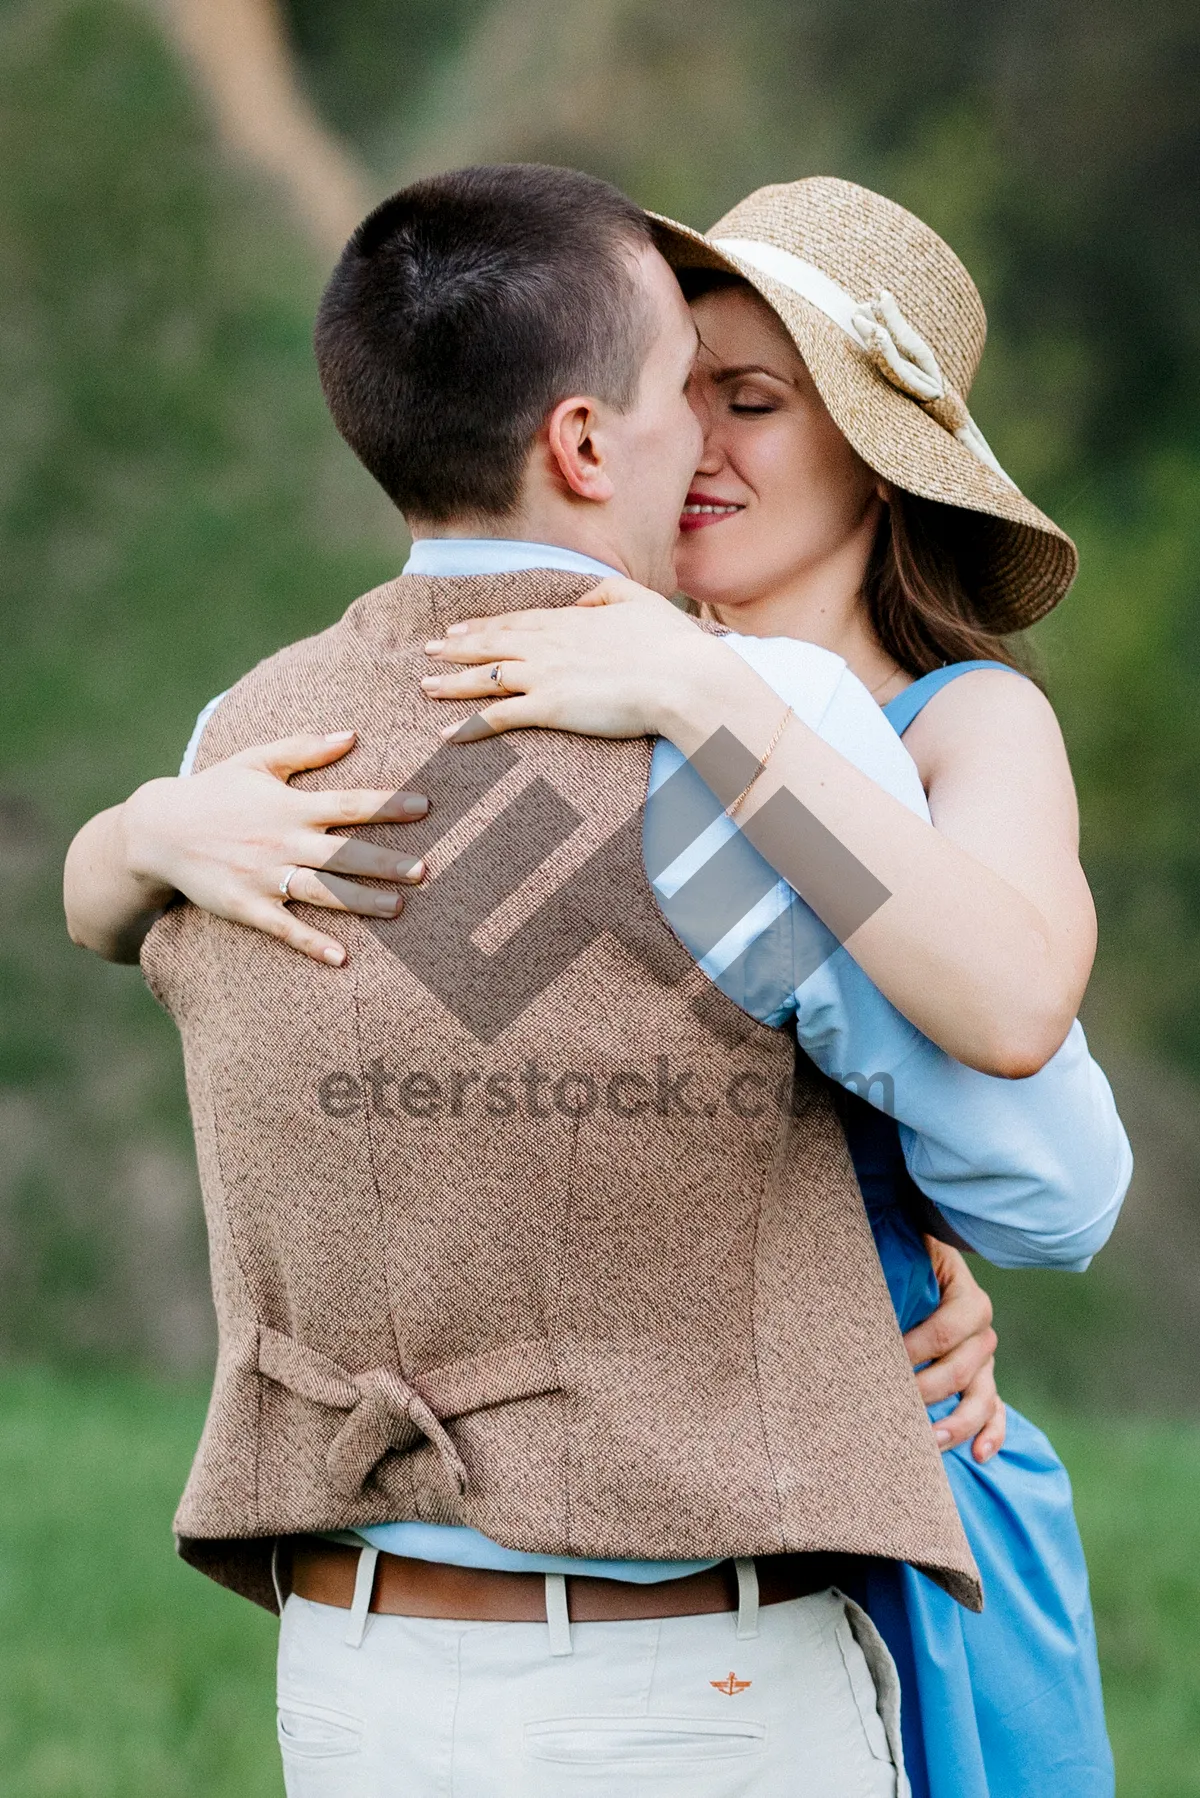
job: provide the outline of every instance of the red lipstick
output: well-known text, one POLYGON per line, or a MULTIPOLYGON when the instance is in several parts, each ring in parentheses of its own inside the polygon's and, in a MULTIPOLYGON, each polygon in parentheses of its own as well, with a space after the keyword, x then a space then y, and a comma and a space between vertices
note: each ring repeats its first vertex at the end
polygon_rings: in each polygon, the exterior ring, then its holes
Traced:
POLYGON ((693 489, 687 497, 679 525, 680 532, 689 533, 719 523, 740 513, 745 506, 693 489))

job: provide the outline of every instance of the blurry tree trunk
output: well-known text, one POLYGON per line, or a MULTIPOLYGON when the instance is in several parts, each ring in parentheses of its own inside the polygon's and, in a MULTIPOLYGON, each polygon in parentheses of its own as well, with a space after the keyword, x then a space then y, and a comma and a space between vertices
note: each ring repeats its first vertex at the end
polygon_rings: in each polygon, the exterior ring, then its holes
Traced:
POLYGON ((366 180, 353 154, 327 129, 303 91, 277 0, 152 0, 155 7, 196 72, 210 100, 224 143, 235 155, 242 156, 284 189, 296 216, 322 254, 336 255, 369 206, 366 180))
POLYGON ((435 103, 425 105, 431 123, 421 142, 412 148, 403 174, 411 179, 453 166, 530 158, 548 142, 572 142, 591 134, 597 108, 611 125, 619 89, 614 77, 619 60, 616 39, 623 10, 622 0, 495 0, 439 80, 435 103))
POLYGON ((753 184, 761 107, 750 60, 740 45, 746 22, 716 0, 500 0, 492 0, 421 105, 428 124, 407 147, 400 173, 405 180, 476 162, 543 161, 575 163, 630 187, 655 191, 661 205, 707 207, 712 190, 733 196, 753 184))

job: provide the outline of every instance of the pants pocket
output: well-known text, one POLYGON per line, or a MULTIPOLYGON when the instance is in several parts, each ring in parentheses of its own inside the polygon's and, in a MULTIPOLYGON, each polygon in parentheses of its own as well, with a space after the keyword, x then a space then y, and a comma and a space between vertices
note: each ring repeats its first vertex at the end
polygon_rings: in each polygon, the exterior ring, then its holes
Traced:
POLYGON ((279 1701, 279 1746, 289 1798, 333 1798, 333 1794, 350 1793, 348 1763, 362 1750, 362 1722, 339 1711, 281 1694, 279 1701))
POLYGON ((837 1622, 836 1635, 846 1673, 869 1750, 876 1760, 894 1769, 896 1798, 909 1798, 910 1787, 904 1767, 900 1720, 901 1695, 897 1670, 890 1653, 870 1617, 855 1602, 836 1592, 844 1607, 844 1615, 837 1622))
POLYGON ((533 1722, 525 1727, 525 1773, 514 1789, 523 1798, 737 1798, 753 1798, 764 1790, 767 1726, 757 1722, 723 1723, 700 1718, 578 1715, 533 1722))
POLYGON ((581 1768, 602 1768, 651 1771, 690 1768, 693 1772, 698 1765, 761 1754, 766 1738, 766 1725, 752 1720, 727 1723, 688 1717, 614 1717, 582 1715, 531 1721, 525 1725, 525 1750, 531 1760, 581 1768))

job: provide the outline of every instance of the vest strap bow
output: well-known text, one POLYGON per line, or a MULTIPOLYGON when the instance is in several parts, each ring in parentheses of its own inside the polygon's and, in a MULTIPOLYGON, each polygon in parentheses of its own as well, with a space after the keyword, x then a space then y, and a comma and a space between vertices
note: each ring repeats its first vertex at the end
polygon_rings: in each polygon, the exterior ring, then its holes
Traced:
POLYGON ((379 1461, 389 1452, 409 1450, 424 1437, 437 1449, 447 1473, 460 1496, 467 1491, 467 1470, 444 1427, 421 1395, 390 1369, 374 1369, 352 1378, 359 1395, 328 1449, 326 1460, 332 1483, 341 1497, 353 1497, 359 1494, 379 1461))
POLYGON ((341 1499, 358 1499, 376 1467, 388 1454, 408 1452, 424 1441, 435 1448, 451 1484, 461 1497, 468 1491, 468 1471, 442 1420, 522 1399, 560 1392, 560 1379, 548 1341, 542 1338, 516 1342, 426 1370, 419 1375, 423 1391, 395 1369, 382 1367, 351 1373, 327 1355, 283 1333, 262 1324, 257 1333, 257 1363, 259 1372, 300 1398, 347 1415, 328 1444, 326 1464, 332 1486, 341 1499))

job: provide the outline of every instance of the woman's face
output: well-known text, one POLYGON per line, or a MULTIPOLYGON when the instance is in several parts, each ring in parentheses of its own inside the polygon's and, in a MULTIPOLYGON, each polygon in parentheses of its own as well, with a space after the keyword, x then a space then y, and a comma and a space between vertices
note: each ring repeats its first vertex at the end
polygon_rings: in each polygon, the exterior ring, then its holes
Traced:
POLYGON ((740 285, 705 294, 692 305, 702 344, 689 393, 705 432, 705 446, 682 518, 676 552, 676 576, 683 592, 724 612, 807 586, 829 587, 826 576, 846 565, 849 599, 856 597, 877 520, 878 479, 851 447, 830 416, 805 365, 775 314, 748 286, 740 285))

